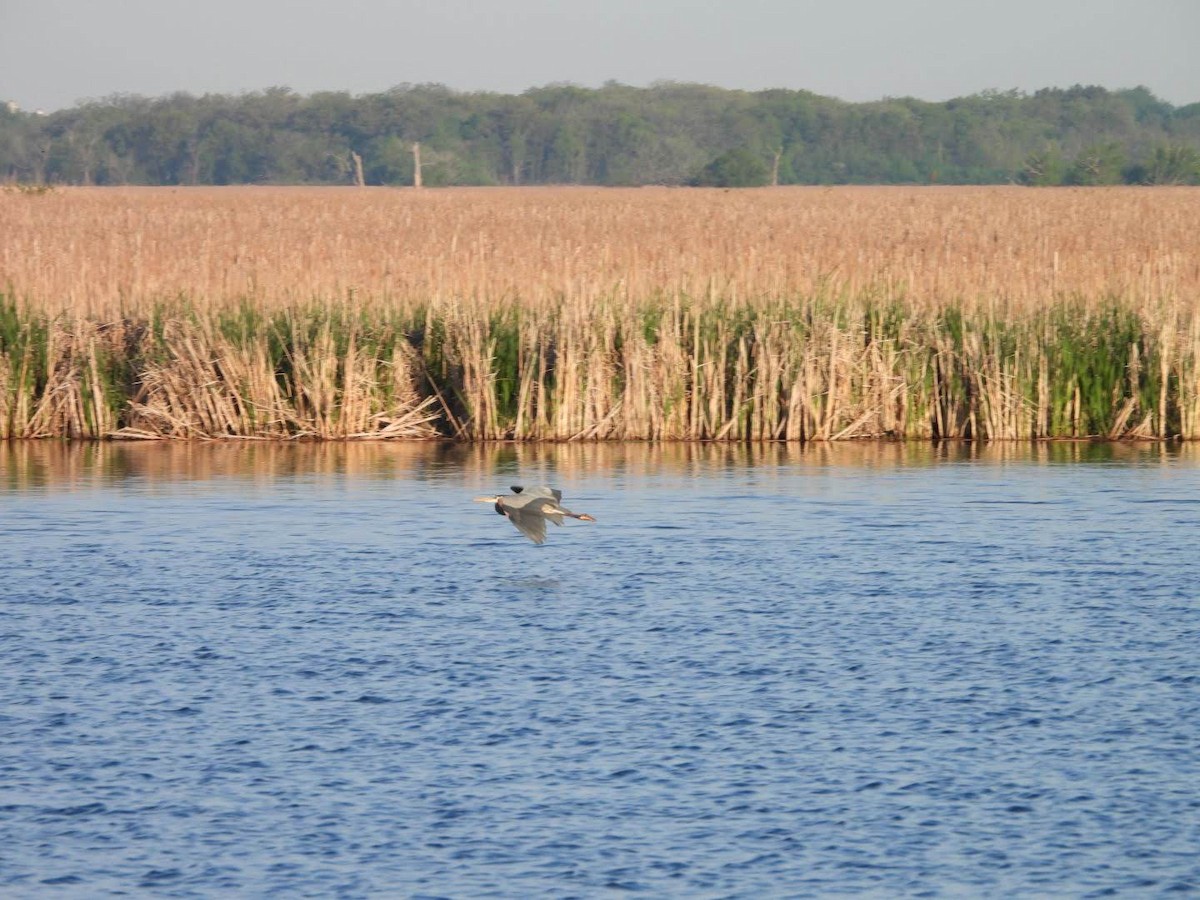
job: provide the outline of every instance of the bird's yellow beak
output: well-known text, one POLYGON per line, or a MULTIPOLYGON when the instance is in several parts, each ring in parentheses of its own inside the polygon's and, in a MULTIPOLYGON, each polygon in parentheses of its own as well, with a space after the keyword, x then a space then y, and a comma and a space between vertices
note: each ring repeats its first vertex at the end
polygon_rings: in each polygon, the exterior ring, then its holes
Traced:
POLYGON ((497 503, 501 499, 497 496, 485 496, 483 497, 477 497, 473 498, 474 502, 497 503))

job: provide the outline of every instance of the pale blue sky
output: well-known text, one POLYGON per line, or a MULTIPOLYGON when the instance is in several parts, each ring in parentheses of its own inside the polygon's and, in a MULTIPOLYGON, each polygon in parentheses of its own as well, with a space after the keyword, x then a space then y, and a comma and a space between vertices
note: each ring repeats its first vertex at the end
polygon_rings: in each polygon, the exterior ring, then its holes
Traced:
POLYGON ((0 0, 0 99, 50 111, 109 94, 232 93, 284 85, 305 94, 321 90, 380 91, 401 83, 439 82, 456 89, 515 92, 562 80, 595 87, 610 79, 641 86, 660 80, 692 81, 745 89, 779 87, 807 90, 856 101, 903 95, 938 101, 990 89, 1065 87, 1078 83, 1117 88, 1143 85, 1177 106, 1200 100, 1200 0, 980 0, 699 0, 693 3, 664 0, 430 0, 426 2, 371 0, 122 0, 0 0))

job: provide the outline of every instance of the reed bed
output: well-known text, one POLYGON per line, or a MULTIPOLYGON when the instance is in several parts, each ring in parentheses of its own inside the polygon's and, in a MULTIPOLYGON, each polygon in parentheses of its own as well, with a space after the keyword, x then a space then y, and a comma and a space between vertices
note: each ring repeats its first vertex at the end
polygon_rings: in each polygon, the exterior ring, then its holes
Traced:
POLYGON ((1194 189, 806 188, 747 191, 548 189, 438 191, 234 188, 230 189, 64 189, 38 195, 0 192, 0 437, 409 438, 442 435, 475 440, 623 440, 830 441, 864 437, 1005 439, 1200 437, 1200 191, 1194 189))

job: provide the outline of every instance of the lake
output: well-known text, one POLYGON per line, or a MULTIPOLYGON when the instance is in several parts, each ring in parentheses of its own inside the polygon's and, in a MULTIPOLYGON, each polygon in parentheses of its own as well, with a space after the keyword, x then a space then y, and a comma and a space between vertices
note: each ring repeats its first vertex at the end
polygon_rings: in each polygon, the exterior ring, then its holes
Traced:
POLYGON ((0 444, 0 895, 29 896, 593 897, 628 893, 692 897, 1137 895, 1200 891, 1200 451, 1190 445, 857 445, 824 446, 100 444, 0 444), (567 505, 599 520, 557 528, 537 547, 475 497, 523 483, 562 487, 567 505))

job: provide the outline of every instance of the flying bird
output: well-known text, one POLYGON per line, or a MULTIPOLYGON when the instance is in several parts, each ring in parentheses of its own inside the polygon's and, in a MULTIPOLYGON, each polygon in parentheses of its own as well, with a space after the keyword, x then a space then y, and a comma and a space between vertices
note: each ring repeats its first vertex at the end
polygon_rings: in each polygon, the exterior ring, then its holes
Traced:
POLYGON ((496 513, 507 517, 520 532, 537 544, 543 544, 546 538, 546 522, 551 521, 560 527, 565 517, 586 521, 596 521, 592 515, 572 512, 561 505, 562 491, 543 486, 526 489, 521 486, 511 486, 512 494, 480 497, 474 498, 476 502, 493 503, 496 513))

